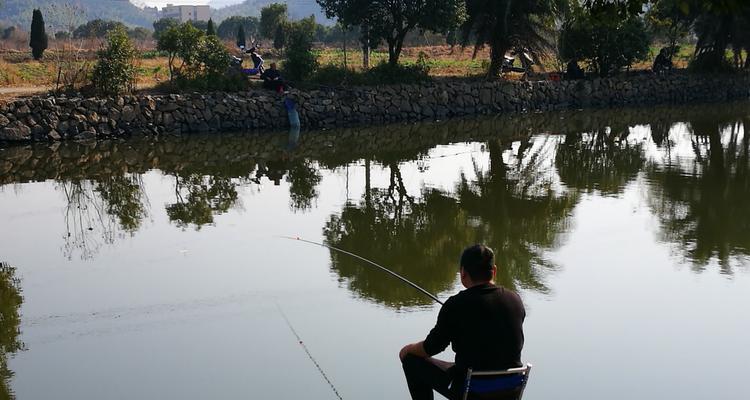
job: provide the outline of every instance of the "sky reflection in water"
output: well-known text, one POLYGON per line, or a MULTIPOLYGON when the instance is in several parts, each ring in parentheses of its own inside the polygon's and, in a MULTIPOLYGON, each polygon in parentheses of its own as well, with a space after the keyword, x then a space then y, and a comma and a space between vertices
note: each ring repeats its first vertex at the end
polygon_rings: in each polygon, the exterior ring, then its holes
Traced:
POLYGON ((443 298, 457 290, 457 256, 466 244, 483 241, 497 250, 501 284, 520 291, 529 309, 525 358, 537 365, 528 398, 739 398, 746 392, 741 375, 748 356, 742 333, 749 329, 747 264, 750 254, 750 204, 748 104, 718 106, 542 114, 429 124, 282 135, 229 135, 44 145, 0 149, 0 214, 3 269, 0 274, 1 321, 0 398, 100 398, 123 397, 156 398, 330 398, 332 394, 297 344, 275 308, 279 303, 345 398, 405 398, 406 392, 394 354, 402 343, 425 335, 438 309, 416 291, 346 256, 278 239, 276 235, 301 236, 347 249, 387 266, 443 298), (702 372, 700 382, 689 379, 697 369, 718 364, 724 368, 702 372))

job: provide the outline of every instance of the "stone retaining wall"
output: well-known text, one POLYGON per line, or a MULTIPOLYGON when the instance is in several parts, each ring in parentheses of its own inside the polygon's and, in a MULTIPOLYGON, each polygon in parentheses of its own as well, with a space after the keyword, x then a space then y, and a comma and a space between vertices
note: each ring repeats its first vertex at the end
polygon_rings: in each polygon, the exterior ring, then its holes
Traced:
MULTIPOLYGON (((709 76, 680 73, 666 76, 643 75, 616 78, 575 81, 487 82, 444 81, 418 85, 397 85, 336 90, 294 91, 288 95, 297 101, 303 128, 318 128, 405 121, 433 120, 468 115, 633 105, 676 104, 746 99, 750 97, 750 75, 709 76)), ((142 134, 174 134, 279 129, 289 125, 283 102, 285 96, 261 91, 252 92, 148 96, 121 96, 109 98, 74 98, 56 97, 21 99, 0 106, 0 141, 13 142, 103 138, 142 134)))

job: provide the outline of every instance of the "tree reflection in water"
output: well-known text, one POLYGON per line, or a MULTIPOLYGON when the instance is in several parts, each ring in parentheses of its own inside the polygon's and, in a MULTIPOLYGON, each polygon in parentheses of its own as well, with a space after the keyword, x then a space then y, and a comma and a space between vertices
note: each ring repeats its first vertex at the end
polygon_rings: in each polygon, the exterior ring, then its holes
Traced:
POLYGON ((692 134, 691 141, 695 159, 693 163, 681 166, 679 161, 669 157, 663 165, 654 164, 649 167, 648 176, 651 181, 650 204, 661 222, 663 240, 677 245, 678 251, 692 261, 695 271, 702 271, 714 259, 718 260, 722 273, 732 273, 733 264, 741 263, 750 252, 750 175, 750 137, 746 130, 750 123, 750 119, 740 120, 710 118, 706 119, 695 119, 689 123, 692 134))
POLYGON ((170 221, 174 222, 180 227, 184 228, 193 224, 198 231, 203 225, 214 223, 214 215, 225 213, 237 203, 238 195, 236 190, 237 184, 230 178, 216 175, 208 176, 197 174, 190 174, 184 177, 175 174, 175 191, 176 203, 166 205, 166 211, 170 221))
POLYGON ((290 208, 294 211, 305 211, 311 209, 314 201, 319 195, 317 187, 322 178, 319 168, 312 162, 306 159, 298 159, 290 161, 286 178, 289 185, 290 208))
MULTIPOLYGON (((566 228, 570 212, 576 202, 576 195, 556 194, 539 170, 542 160, 548 159, 549 146, 533 146, 530 142, 521 145, 516 156, 518 161, 509 165, 503 162, 502 144, 498 141, 490 141, 487 146, 490 153, 490 168, 485 172, 475 166, 476 179, 470 180, 463 176, 456 186, 454 193, 423 187, 418 199, 408 195, 400 178, 400 170, 396 164, 389 165, 391 179, 388 189, 370 189, 358 204, 346 204, 340 214, 331 216, 323 232, 328 244, 348 250, 385 265, 435 294, 450 290, 456 282, 459 256, 465 245, 477 242, 486 243, 496 249, 500 283, 513 288, 518 285, 543 291, 547 289, 542 280, 542 271, 552 266, 544 257, 544 251, 556 247, 560 235, 566 228)), ((352 258, 331 251, 332 268, 349 288, 360 296, 394 307, 428 304, 429 299, 352 258)))
POLYGON ((104 176, 96 181, 88 180, 70 180, 59 183, 58 188, 64 195, 66 203, 64 218, 66 227, 64 253, 69 260, 77 253, 83 259, 93 258, 103 244, 112 244, 118 235, 126 233, 132 235, 138 230, 147 214, 148 202, 145 195, 144 186, 140 175, 122 175, 104 176))
POLYGON ((13 375, 7 364, 9 356, 24 349, 24 345, 18 338, 20 331, 20 315, 19 310, 23 301, 21 294, 20 284, 19 280, 15 275, 15 269, 11 266, 5 263, 0 263, 0 400, 8 400, 14 398, 9 382, 13 375))
POLYGON ((618 131, 612 128, 602 128, 589 133, 576 132, 566 134, 564 142, 559 145, 556 157, 556 165, 561 179, 568 187, 587 192, 596 190, 605 195, 616 195, 621 193, 627 183, 633 180, 640 171, 645 161, 641 143, 632 143, 627 139, 630 133, 629 128, 625 127, 618 131))

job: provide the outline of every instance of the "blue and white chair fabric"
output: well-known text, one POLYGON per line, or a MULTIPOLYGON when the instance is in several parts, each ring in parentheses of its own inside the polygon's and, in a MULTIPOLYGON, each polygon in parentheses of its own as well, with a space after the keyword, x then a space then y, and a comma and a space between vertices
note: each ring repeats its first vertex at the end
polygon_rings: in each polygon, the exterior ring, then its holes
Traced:
POLYGON ((468 369, 464 385, 463 400, 521 400, 529 377, 532 366, 530 363, 524 366, 505 370, 487 371, 476 371, 472 369, 468 369))

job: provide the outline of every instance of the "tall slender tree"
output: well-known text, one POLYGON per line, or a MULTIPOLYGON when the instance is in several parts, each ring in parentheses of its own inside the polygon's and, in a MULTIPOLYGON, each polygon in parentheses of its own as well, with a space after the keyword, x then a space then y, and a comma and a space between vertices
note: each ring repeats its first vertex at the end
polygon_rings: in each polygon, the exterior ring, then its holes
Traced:
POLYGON ((238 29, 236 41, 236 43, 238 47, 243 47, 243 49, 246 45, 246 36, 245 32, 244 25, 240 25, 238 29))
POLYGON ((207 28, 206 32, 208 36, 216 35, 216 31, 213 20, 211 19, 210 18, 207 24, 207 28))
POLYGON ((33 11, 30 35, 30 46, 32 50, 32 55, 35 60, 40 60, 43 56, 44 51, 48 48, 48 38, 45 29, 44 19, 40 10, 35 8, 33 11))

